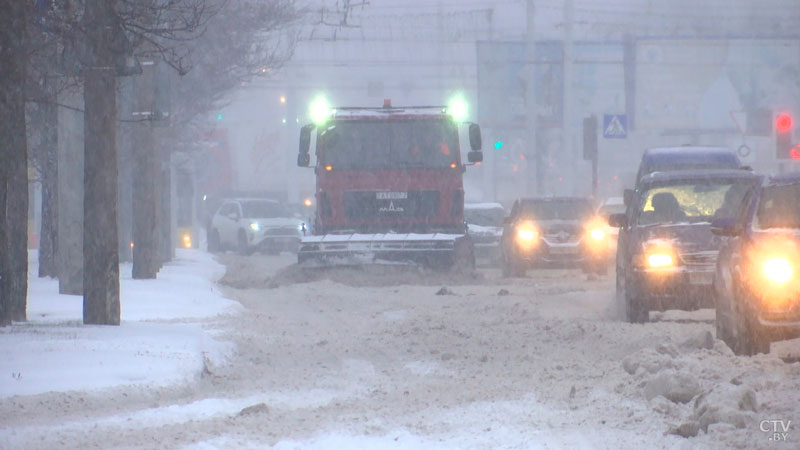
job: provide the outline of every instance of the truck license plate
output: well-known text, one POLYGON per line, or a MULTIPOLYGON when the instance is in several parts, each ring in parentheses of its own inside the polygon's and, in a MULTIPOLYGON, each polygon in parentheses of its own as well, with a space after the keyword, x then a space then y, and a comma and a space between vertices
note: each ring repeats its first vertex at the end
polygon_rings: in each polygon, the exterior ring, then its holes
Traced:
POLYGON ((691 285, 711 285, 713 281, 713 272, 689 272, 689 281, 691 285))
POLYGON ((376 193, 376 200, 391 200, 408 199, 408 192, 399 192, 383 191, 376 193))

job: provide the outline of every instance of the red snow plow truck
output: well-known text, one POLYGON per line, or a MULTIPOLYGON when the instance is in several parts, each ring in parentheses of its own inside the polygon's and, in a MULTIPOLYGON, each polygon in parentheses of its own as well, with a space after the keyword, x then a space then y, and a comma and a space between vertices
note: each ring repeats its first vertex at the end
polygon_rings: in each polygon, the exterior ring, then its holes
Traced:
POLYGON ((467 105, 457 100, 448 106, 420 107, 392 107, 388 99, 381 108, 357 107, 331 108, 318 99, 309 110, 313 123, 301 128, 298 163, 302 167, 309 167, 311 162, 310 148, 313 140, 315 150, 316 198, 317 209, 313 225, 302 239, 297 262, 315 261, 325 264, 366 264, 385 261, 417 263, 432 267, 474 267, 473 245, 467 233, 463 215, 464 195, 462 176, 467 167, 482 161, 480 128, 474 123, 464 123, 468 131, 470 150, 467 154, 468 163, 462 163, 459 131, 467 105))

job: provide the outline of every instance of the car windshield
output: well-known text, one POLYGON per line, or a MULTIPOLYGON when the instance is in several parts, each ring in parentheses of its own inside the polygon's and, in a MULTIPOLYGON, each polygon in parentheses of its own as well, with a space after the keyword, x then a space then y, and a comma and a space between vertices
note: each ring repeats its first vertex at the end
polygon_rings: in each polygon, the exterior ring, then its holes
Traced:
POLYGON ((765 188, 759 202, 757 213, 757 225, 759 229, 784 228, 800 229, 800 195, 800 184, 791 184, 793 185, 771 186, 765 188))
POLYGON ((468 224, 483 226, 493 226, 495 227, 502 226, 505 213, 502 208, 469 208, 465 210, 465 219, 468 224))
POLYGON ((342 120, 334 122, 328 127, 319 132, 318 156, 323 165, 330 165, 334 169, 450 168, 452 164, 459 164, 458 129, 452 120, 439 119, 433 120, 389 120, 342 120))
POLYGON ((687 182, 665 186, 654 187, 644 192, 639 212, 638 224, 643 225, 710 222, 714 218, 735 217, 741 207, 743 199, 751 185, 750 180, 743 180, 737 181, 719 181, 707 180, 687 182))
POLYGON ((522 208, 522 215, 536 219, 543 220, 581 220, 591 216, 594 212, 589 201, 570 200, 568 201, 553 201, 531 202, 523 203, 522 208))
POLYGON ((242 209, 244 218, 271 218, 286 217, 287 214, 283 206, 276 202, 254 200, 250 201, 245 201, 241 202, 242 209))

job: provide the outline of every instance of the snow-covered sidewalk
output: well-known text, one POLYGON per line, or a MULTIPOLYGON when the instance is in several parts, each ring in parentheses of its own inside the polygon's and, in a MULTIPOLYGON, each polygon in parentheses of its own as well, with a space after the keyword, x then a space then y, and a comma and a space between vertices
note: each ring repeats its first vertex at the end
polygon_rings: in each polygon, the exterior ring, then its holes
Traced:
POLYGON ((90 390, 126 385, 160 386, 187 381, 199 375, 208 361, 219 363, 232 351, 232 345, 213 338, 217 332, 210 325, 210 318, 239 311, 239 304, 222 296, 215 282, 226 270, 203 251, 178 250, 177 257, 160 271, 156 280, 132 280, 130 264, 122 264, 120 272, 122 322, 121 326, 86 326, 82 324, 82 296, 59 295, 57 280, 37 278, 37 255, 32 251, 29 281, 28 322, 0 329, 0 346, 4 354, 0 361, 0 397, 36 394, 53 391, 90 390))

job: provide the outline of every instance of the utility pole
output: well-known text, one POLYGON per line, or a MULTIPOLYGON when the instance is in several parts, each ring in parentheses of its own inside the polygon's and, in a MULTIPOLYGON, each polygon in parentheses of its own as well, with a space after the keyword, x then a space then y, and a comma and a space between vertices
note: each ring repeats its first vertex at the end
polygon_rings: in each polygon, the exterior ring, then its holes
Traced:
MULTIPOLYGON (((573 17, 573 0, 565 0, 563 14, 564 27, 563 58, 563 115, 562 119, 563 141, 564 150, 568 161, 579 161, 580 159, 576 153, 573 143, 574 130, 573 121, 572 83, 573 43, 572 33, 573 17)), ((578 177, 581 164, 569 164, 572 184, 571 190, 573 195, 578 194, 576 191, 578 177)))
POLYGON ((531 167, 529 158, 526 162, 525 193, 530 196, 533 191, 531 184, 531 178, 535 178, 535 192, 539 194, 543 193, 544 189, 543 179, 544 175, 544 160, 543 149, 537 145, 537 125, 538 117, 536 103, 535 83, 536 79, 535 66, 535 36, 534 32, 535 22, 535 15, 534 0, 526 0, 526 58, 525 71, 527 75, 526 92, 526 139, 527 143, 525 154, 529 155, 532 149, 535 156, 535 176, 531 177, 531 167))

